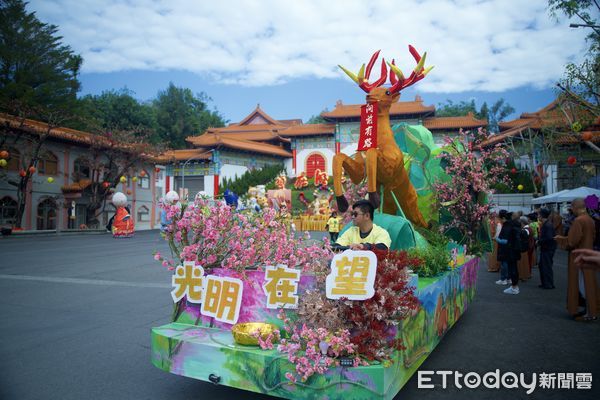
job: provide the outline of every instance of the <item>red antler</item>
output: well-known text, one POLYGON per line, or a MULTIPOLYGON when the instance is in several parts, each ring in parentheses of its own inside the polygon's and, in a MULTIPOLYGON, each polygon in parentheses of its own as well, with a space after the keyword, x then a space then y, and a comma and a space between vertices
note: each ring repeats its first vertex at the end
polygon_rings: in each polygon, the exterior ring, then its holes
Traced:
POLYGON ((357 83, 361 89, 368 93, 373 89, 380 86, 384 84, 387 79, 387 67, 384 59, 382 59, 381 69, 381 73, 380 78, 376 81, 372 83, 368 83, 371 71, 378 57, 380 50, 377 50, 372 56, 367 66, 365 72, 365 65, 363 64, 358 72, 358 76, 354 74, 345 68, 340 65, 339 66, 345 73, 357 83))
POLYGON ((423 79, 434 66, 425 69, 424 65, 427 53, 424 53, 423 57, 421 57, 417 50, 413 46, 409 45, 409 51, 417 63, 417 65, 408 78, 405 78, 400 69, 393 64, 389 64, 392 71, 390 73, 390 79, 392 83, 390 90, 391 93, 395 93, 399 92, 405 88, 410 86, 423 79), (391 76, 393 72, 398 78, 395 83, 391 76))

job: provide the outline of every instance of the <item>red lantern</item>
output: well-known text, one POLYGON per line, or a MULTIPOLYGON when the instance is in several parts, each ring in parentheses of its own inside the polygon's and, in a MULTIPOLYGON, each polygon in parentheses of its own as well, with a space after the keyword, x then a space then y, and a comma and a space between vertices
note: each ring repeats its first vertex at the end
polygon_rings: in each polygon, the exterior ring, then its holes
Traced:
POLYGON ((589 131, 587 131, 583 133, 582 136, 583 141, 591 141, 592 139, 592 133, 589 131))
POLYGON ((34 174, 36 172, 36 168, 34 166, 30 166, 28 170, 30 174, 34 174))
POLYGON ((139 176, 141 177, 145 177, 146 175, 146 171, 142 170, 141 172, 140 170, 139 176))
POLYGON ((160 172, 160 168, 156 167, 158 168, 155 168, 155 172, 158 173, 160 172))
POLYGON ((126 192, 127 195, 131 195, 132 193, 132 192, 129 188, 126 192))
POLYGON ((572 156, 570 156, 567 158, 567 162, 569 165, 573 165, 576 164, 577 160, 576 157, 572 156))
POLYGON ((21 177, 25 177, 27 174, 25 170, 20 170, 19 174, 21 177))
POLYGON ((3 159, 7 159, 9 156, 9 152, 5 150, 1 151, 0 152, 0 158, 3 159))
POLYGON ((102 186, 105 188, 108 188, 110 185, 110 183, 108 182, 103 182, 102 186))
POLYGON ((512 173, 510 174, 514 174, 513 175, 517 173, 517 172, 516 168, 512 168, 510 172, 512 173))

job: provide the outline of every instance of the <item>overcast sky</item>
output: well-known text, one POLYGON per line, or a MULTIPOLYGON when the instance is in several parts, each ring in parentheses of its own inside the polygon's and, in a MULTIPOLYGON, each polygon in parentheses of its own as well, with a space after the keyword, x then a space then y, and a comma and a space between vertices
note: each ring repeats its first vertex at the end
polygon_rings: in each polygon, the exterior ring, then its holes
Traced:
MULTIPOLYGON (((570 29, 564 16, 559 22, 549 17, 546 0, 482 0, 312 1, 243 1, 131 0, 127 1, 71 0, 31 0, 28 7, 43 21, 58 25, 63 41, 84 57, 82 78, 85 92, 97 92, 105 81, 104 91, 121 82, 121 87, 143 76, 149 76, 146 87, 153 87, 154 94, 170 80, 177 83, 178 77, 186 76, 181 85, 194 81, 215 100, 215 106, 223 110, 221 90, 228 94, 236 88, 248 94, 252 107, 239 111, 242 119, 261 99, 251 100, 253 89, 259 96, 301 82, 317 83, 327 95, 342 82, 350 86, 354 84, 336 67, 339 63, 356 72, 377 48, 386 59, 394 58, 404 72, 410 72, 415 63, 408 53, 408 43, 427 53, 427 65, 435 65, 434 70, 414 88, 427 100, 442 96, 468 99, 473 94, 489 93, 497 97, 520 90, 548 93, 561 76, 566 62, 580 60, 585 52, 585 29, 570 29)), ((313 104, 314 113, 335 104, 313 104)), ((312 94, 306 99, 314 99, 316 85, 309 85, 312 94)), ((362 92, 354 86, 359 99, 362 92)), ((149 96, 138 92, 140 98, 149 96)))

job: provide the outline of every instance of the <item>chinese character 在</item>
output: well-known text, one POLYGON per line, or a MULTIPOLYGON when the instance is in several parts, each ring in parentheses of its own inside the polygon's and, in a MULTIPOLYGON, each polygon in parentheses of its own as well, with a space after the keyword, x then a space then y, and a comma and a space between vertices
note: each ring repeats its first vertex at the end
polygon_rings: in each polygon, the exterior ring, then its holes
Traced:
POLYGON ((331 263, 331 272, 326 279, 326 289, 327 297, 331 299, 347 298, 351 300, 365 300, 371 298, 374 294, 374 288, 375 276, 377 268, 377 260, 375 254, 369 251, 357 251, 347 250, 342 253, 335 255, 331 263))
POLYGON ((176 268, 175 273, 172 277, 172 285, 174 289, 170 292, 174 302, 178 302, 185 296, 190 303, 201 303, 203 296, 203 279, 204 271, 201 266, 197 266, 192 262, 185 262, 184 265, 181 265, 176 268))
POLYGON ((201 314, 215 318, 215 320, 231 324, 235 324, 239 317, 239 312, 241 304, 243 289, 243 282, 239 279, 227 277, 221 277, 210 275, 205 278, 205 285, 204 302, 202 303, 201 314))
POLYGON ((263 285, 263 289, 267 297, 267 308, 297 308, 298 302, 298 298, 297 291, 300 278, 300 270, 290 269, 283 265, 278 265, 277 267, 271 266, 266 266, 265 271, 265 282, 263 285))

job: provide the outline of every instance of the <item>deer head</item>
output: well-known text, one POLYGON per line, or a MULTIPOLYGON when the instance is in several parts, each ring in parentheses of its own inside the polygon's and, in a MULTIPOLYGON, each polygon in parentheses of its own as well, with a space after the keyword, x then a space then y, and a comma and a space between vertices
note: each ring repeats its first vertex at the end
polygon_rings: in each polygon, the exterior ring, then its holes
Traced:
POLYGON ((405 78, 403 73, 395 64, 394 60, 387 64, 390 68, 389 76, 392 86, 388 88, 380 88, 387 80, 387 71, 385 59, 382 59, 381 68, 381 74, 379 79, 371 84, 368 81, 372 69, 381 50, 375 51, 365 69, 365 64, 362 65, 357 76, 342 66, 338 65, 347 75, 357 83, 359 87, 367 93, 367 102, 378 101, 390 104, 398 100, 400 91, 410 86, 423 79, 431 70, 433 66, 426 69, 424 67, 426 56, 426 51, 422 58, 413 46, 409 45, 409 51, 415 60, 417 65, 408 78, 405 78))

